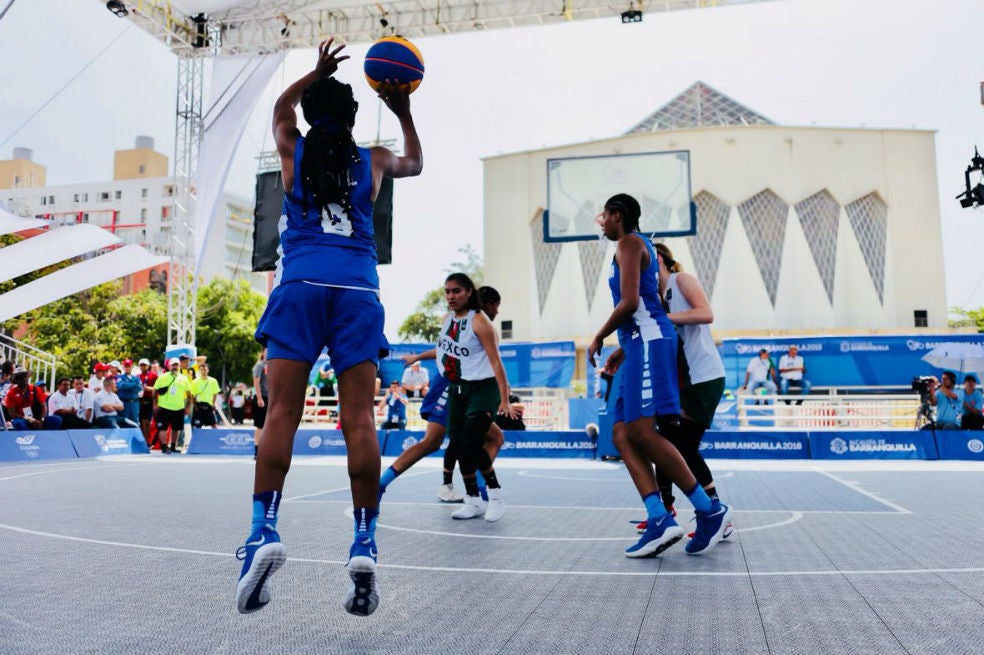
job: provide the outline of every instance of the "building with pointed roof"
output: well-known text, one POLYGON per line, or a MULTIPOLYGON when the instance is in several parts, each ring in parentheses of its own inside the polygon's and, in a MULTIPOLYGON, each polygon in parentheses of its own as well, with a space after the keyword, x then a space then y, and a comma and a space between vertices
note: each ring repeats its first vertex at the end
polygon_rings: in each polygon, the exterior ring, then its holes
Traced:
MULTIPOLYGON (((613 245, 597 240, 561 243, 545 242, 543 214, 548 202, 548 161, 672 151, 689 152, 691 194, 696 210, 696 234, 665 240, 678 261, 700 278, 714 307, 716 334, 911 331, 914 327, 945 328, 947 324, 934 132, 930 130, 782 126, 703 82, 697 82, 651 113, 620 137, 485 158, 485 277, 509 299, 500 312, 505 334, 517 339, 590 338, 612 310, 607 287, 613 245)), ((581 188, 577 219, 582 225, 599 211, 608 194, 581 188)))

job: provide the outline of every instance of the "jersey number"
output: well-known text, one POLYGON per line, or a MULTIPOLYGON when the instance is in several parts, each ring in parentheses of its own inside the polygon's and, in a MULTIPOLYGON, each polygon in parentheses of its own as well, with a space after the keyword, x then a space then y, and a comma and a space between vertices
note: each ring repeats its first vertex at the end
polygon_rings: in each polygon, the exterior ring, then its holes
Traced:
POLYGON ((339 205, 335 203, 330 203, 327 208, 322 208, 322 221, 321 221, 323 232, 329 234, 334 234, 347 237, 352 235, 353 231, 352 224, 346 211, 339 205))

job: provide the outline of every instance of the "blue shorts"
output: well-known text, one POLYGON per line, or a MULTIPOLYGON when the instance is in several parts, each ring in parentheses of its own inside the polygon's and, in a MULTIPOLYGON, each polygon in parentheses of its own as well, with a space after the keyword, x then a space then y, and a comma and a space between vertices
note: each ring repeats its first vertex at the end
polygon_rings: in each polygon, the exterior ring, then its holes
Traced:
POLYGON ((437 375, 432 381, 430 385, 429 390, 421 404, 420 411, 420 416, 429 422, 438 424, 445 427, 447 426, 447 407, 449 382, 447 378, 442 375, 437 375))
POLYGON ((641 339, 633 339, 624 347, 625 359, 620 368, 621 380, 613 413, 613 423, 634 421, 640 418, 680 413, 678 376, 676 362, 677 341, 675 336, 646 342, 641 339))
POLYGON ((323 348, 327 348, 335 373, 339 374, 358 364, 369 361, 378 366, 380 353, 388 351, 388 344, 383 333, 384 309, 375 292, 324 286, 302 282, 288 282, 276 287, 271 294, 255 334, 256 340, 268 348, 267 359, 285 359, 313 363, 319 358, 323 348))

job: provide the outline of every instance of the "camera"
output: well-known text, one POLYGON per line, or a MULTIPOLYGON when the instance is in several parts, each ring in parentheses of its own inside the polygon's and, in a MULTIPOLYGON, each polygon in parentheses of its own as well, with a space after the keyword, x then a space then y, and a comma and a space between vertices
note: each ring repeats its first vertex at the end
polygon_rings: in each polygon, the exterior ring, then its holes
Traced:
POLYGON ((984 184, 979 183, 975 186, 972 186, 970 177, 972 172, 979 171, 984 173, 984 158, 980 155, 975 146, 975 152, 970 164, 965 171, 965 191, 960 194, 956 197, 959 201, 962 208, 968 208, 984 206, 984 184))
POLYGON ((911 384, 912 390, 919 392, 921 397, 925 397, 929 395, 931 387, 937 382, 933 376, 919 376, 913 378, 911 384))

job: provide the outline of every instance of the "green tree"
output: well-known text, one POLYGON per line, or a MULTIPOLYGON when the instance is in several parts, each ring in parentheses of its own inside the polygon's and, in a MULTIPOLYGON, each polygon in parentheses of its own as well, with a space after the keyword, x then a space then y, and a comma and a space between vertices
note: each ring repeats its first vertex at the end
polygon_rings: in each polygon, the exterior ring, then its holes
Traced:
POLYGON ((951 307, 949 313, 961 317, 958 319, 950 319, 948 322, 949 327, 953 328, 970 327, 975 327, 978 332, 984 332, 984 308, 979 308, 975 310, 969 310, 958 307, 951 307))
MULTIPOLYGON (((406 341, 434 342, 437 338, 443 318, 447 312, 443 284, 428 291, 412 313, 404 320, 398 330, 398 335, 406 341)), ((484 265, 480 256, 470 244, 458 250, 463 260, 454 262, 446 269, 445 273, 463 272, 470 277, 477 287, 483 285, 484 265)))
POLYGON ((257 359, 260 348, 254 338, 255 329, 267 301, 261 294, 252 289, 246 280, 240 279, 235 282, 217 277, 207 284, 199 287, 197 298, 196 346, 199 355, 207 356, 210 367, 210 374, 222 383, 233 381, 251 381, 251 370, 257 359))

